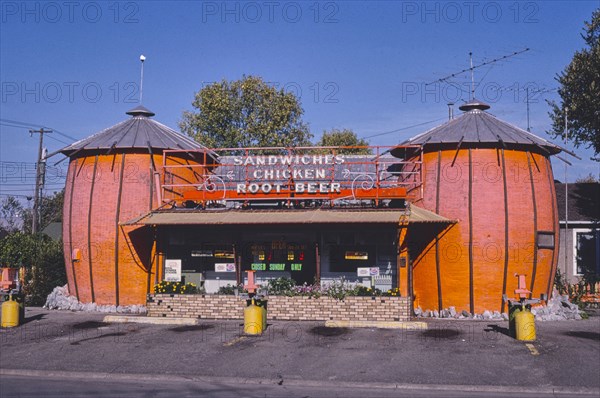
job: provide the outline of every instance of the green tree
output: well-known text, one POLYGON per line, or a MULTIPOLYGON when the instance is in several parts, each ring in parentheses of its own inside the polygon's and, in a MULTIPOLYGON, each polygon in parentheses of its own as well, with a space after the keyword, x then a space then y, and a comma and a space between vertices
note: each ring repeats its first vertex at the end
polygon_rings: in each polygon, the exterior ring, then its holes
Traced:
POLYGON ((0 206, 0 237, 1 237, 9 233, 18 231, 22 226, 25 210, 20 202, 13 196, 7 196, 2 202, 0 206))
POLYGON ((35 235, 19 232, 13 232, 0 240, 0 267, 25 268, 25 278, 23 288, 28 305, 44 305, 47 296, 55 286, 63 286, 66 282, 65 266, 61 241, 57 242, 42 234, 35 235))
POLYGON ((208 85, 196 93, 193 103, 194 111, 185 111, 179 125, 181 130, 205 146, 214 148, 267 147, 293 147, 310 145, 311 135, 306 124, 302 120, 303 110, 298 99, 294 94, 280 90, 264 82, 260 77, 244 76, 241 80, 231 81, 226 80, 208 85))
MULTIPOLYGON (((58 222, 62 221, 62 215, 64 199, 64 188, 63 190, 56 192, 51 196, 45 196, 41 197, 40 202, 41 221, 39 227, 40 231, 47 227, 52 222, 58 222)), ((23 230, 27 232, 31 232, 32 222, 32 209, 28 209, 23 212, 23 230)))
POLYGON ((588 47, 576 52, 571 62, 561 74, 556 78, 560 85, 558 92, 562 100, 559 105, 552 101, 547 101, 551 107, 550 116, 552 120, 552 130, 548 132, 551 136, 565 138, 564 126, 565 112, 568 118, 568 137, 577 148, 585 144, 587 148, 593 147, 595 155, 594 160, 600 161, 600 103, 600 8, 593 12, 591 22, 585 22, 584 32, 582 36, 588 47))
POLYGON ((577 178, 576 183, 596 183, 600 182, 600 178, 591 173, 590 173, 586 176, 577 178))
MULTIPOLYGON (((357 137, 356 133, 349 129, 335 129, 335 128, 328 131, 324 131, 322 136, 316 145, 318 146, 339 147, 365 147, 370 144, 365 140, 357 137)), ((369 155, 373 153, 371 148, 340 148, 339 153, 344 154, 365 154, 369 155)))

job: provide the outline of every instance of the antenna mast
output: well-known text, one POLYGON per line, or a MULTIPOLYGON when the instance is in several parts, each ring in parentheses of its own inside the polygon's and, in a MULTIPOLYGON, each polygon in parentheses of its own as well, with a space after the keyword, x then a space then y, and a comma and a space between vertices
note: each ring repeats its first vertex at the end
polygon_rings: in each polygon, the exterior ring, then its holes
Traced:
POLYGON ((140 104, 142 104, 143 98, 143 76, 144 66, 144 62, 146 58, 144 55, 140 55, 141 67, 140 87, 140 104))
POLYGON ((473 100, 474 98, 474 93, 475 89, 474 84, 474 76, 472 54, 472 52, 469 52, 470 65, 471 81, 471 93, 470 100, 473 100))

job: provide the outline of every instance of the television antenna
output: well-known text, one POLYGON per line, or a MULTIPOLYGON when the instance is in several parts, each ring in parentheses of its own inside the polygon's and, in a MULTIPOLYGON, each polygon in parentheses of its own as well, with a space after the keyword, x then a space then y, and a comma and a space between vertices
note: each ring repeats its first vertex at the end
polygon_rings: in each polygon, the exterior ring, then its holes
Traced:
POLYGON ((424 85, 427 86, 441 82, 445 82, 452 78, 456 77, 466 72, 470 72, 471 76, 471 82, 470 99, 472 100, 474 97, 475 88, 474 77, 474 70, 482 67, 496 63, 515 56, 526 52, 530 50, 530 48, 525 48, 525 49, 513 52, 504 56, 487 61, 481 63, 473 66, 472 52, 469 52, 469 57, 470 67, 451 74, 426 84, 424 85))

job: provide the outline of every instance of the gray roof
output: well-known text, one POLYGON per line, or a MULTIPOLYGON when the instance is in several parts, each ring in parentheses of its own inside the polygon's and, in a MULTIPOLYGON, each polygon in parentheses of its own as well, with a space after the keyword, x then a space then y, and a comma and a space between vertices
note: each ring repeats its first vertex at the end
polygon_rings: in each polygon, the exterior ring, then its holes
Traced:
POLYGON ((62 239, 62 222, 50 222, 41 232, 47 235, 53 240, 57 241, 61 239, 62 239))
MULTIPOLYGON (((589 183, 568 183, 568 218, 570 223, 585 222, 600 222, 600 183, 594 182, 589 183)), ((565 221, 565 184, 557 182, 555 184, 556 191, 558 212, 560 221, 565 221)))
POLYGON ((151 118, 155 114, 141 105, 125 113, 132 116, 131 118, 74 143, 58 151, 67 156, 71 156, 76 152, 92 150, 114 150, 147 149, 162 150, 168 149, 179 150, 201 150, 205 148, 189 137, 183 135, 151 118))
POLYGON ((490 106, 478 100, 474 100, 458 108, 466 112, 456 118, 405 141, 401 145, 413 144, 417 145, 446 144, 466 144, 470 146, 476 145, 487 146, 531 146, 539 148, 550 154, 557 154, 562 150, 559 146, 520 128, 498 119, 486 111, 490 106))

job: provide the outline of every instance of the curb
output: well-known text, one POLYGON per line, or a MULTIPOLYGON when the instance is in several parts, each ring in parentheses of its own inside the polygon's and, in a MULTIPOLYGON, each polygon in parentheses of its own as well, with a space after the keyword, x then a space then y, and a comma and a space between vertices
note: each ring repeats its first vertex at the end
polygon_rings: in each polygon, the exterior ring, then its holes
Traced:
POLYGON ((415 330, 427 330, 428 326, 426 322, 408 321, 338 321, 330 321, 332 320, 324 322, 326 327, 334 327, 357 328, 371 328, 392 329, 415 330))
POLYGON ((159 325, 197 325, 197 320, 192 318, 160 318, 156 317, 136 316, 108 315, 104 317, 103 321, 107 323, 139 323, 159 325))
POLYGON ((114 381, 134 381, 186 382, 219 383, 257 385, 280 385, 300 387, 313 387, 318 388, 325 387, 397 390, 442 391, 465 392, 503 393, 519 395, 524 393, 539 394, 566 394, 584 396, 599 396, 600 388, 587 388, 581 387, 577 388, 562 386, 538 386, 530 387, 526 386, 478 385, 408 384, 377 382, 358 382, 328 381, 293 379, 266 379, 191 375, 139 374, 131 374, 84 372, 50 371, 19 369, 0 369, 0 376, 14 376, 44 378, 77 379, 86 379, 114 381))

